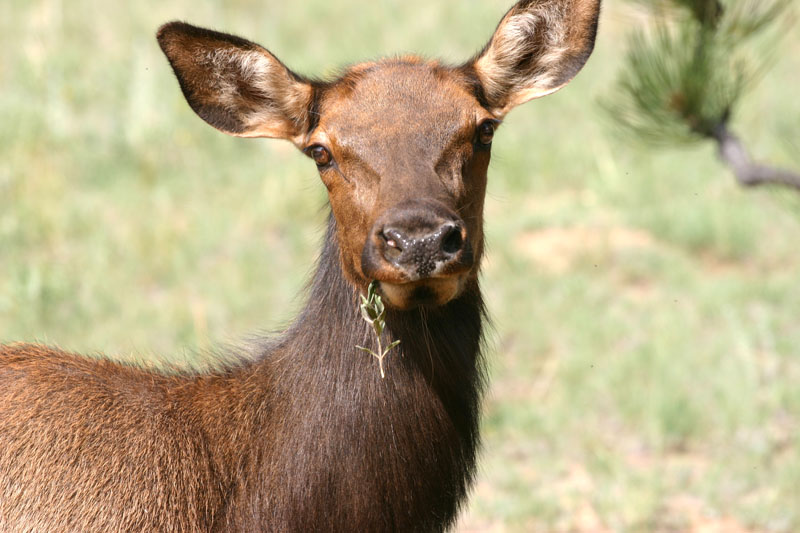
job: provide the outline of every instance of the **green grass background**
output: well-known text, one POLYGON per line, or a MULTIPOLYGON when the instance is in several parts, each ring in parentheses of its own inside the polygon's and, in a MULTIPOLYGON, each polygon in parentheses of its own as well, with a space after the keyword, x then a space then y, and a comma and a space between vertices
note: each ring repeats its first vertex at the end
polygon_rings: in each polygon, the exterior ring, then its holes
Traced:
MULTIPOLYGON (((651 151, 612 136, 596 102, 610 91, 622 58, 625 32, 642 20, 625 3, 610 0, 604 12, 596 52, 582 74, 566 90, 513 111, 496 137, 486 212, 489 247, 483 281, 494 323, 491 354, 492 384, 484 416, 485 444, 477 487, 459 531, 719 531, 800 532, 800 196, 791 192, 739 189, 710 147, 651 151)), ((314 260, 325 216, 325 195, 312 164, 286 142, 231 139, 208 127, 189 110, 153 37, 159 24, 176 18, 249 37, 264 44, 296 71, 318 75, 332 74, 340 65, 398 52, 417 52, 455 62, 467 58, 484 44, 511 0, 392 0, 289 3, 281 0, 94 2, 87 0, 4 0, 0 5, 0 341, 40 341, 88 353, 104 352, 141 360, 156 356, 191 363, 197 351, 283 327, 302 303, 301 291, 314 260)), ((734 123, 759 159, 800 168, 800 32, 794 26, 765 80, 751 92, 734 123)))

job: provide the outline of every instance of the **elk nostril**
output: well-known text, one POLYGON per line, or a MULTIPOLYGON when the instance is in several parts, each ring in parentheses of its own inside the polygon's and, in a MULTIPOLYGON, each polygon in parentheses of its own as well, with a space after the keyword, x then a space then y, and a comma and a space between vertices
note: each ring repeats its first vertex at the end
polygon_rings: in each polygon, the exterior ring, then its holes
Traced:
POLYGON ((397 247, 387 246, 387 247, 384 253, 385 258, 390 261, 395 262, 399 258, 401 254, 401 250, 397 247))
POLYGON ((388 229, 381 232, 380 236, 382 237, 386 244, 384 255, 389 261, 393 261, 399 258, 403 250, 401 243, 403 242, 402 237, 395 229, 388 229))
POLYGON ((447 229, 443 238, 441 248, 444 253, 451 255, 455 254, 461 250, 463 245, 463 240, 460 228, 456 226, 451 226, 447 229))

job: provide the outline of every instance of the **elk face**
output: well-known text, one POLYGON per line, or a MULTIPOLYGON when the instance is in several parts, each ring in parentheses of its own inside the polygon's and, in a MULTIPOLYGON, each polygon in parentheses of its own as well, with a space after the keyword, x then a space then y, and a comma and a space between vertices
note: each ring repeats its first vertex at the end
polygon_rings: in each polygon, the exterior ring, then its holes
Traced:
POLYGON ((243 39, 179 23, 170 23, 159 29, 158 41, 171 63, 189 104, 205 121, 229 134, 248 137, 273 137, 289 139, 316 163, 322 180, 328 190, 345 277, 362 290, 375 279, 389 305, 403 310, 420 305, 442 305, 457 297, 477 273, 483 250, 482 214, 492 138, 504 115, 514 106, 560 89, 580 70, 593 48, 599 5, 599 0, 522 0, 506 14, 489 43, 475 59, 459 67, 447 67, 413 57, 357 65, 333 82, 312 82, 295 75, 264 48, 243 39))
POLYGON ((305 150, 318 162, 320 176, 328 189, 331 206, 337 223, 342 264, 348 279, 364 287, 374 278, 390 304, 399 308, 446 303, 461 291, 469 278, 476 275, 482 249, 482 211, 492 135, 498 121, 469 91, 462 74, 412 57, 356 67, 336 83, 321 92, 319 124, 307 138, 305 150))

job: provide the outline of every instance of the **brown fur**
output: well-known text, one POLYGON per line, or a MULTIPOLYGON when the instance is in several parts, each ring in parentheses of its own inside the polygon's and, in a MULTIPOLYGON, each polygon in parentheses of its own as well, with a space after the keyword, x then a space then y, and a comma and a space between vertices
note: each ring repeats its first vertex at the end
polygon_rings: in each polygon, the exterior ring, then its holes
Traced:
POLYGON ((246 40, 175 22, 164 26, 157 35, 191 107, 206 121, 230 135, 284 137, 308 153, 324 146, 332 161, 320 167, 320 177, 328 189, 332 213, 307 305, 291 327, 277 338, 260 341, 249 356, 234 358, 206 373, 162 373, 35 345, 0 345, 0 532, 63 532, 442 531, 453 524, 473 480, 478 442, 478 416, 483 381, 481 343, 484 314, 477 278, 483 247, 482 218, 490 146, 486 134, 513 105, 567 83, 587 58, 593 43, 599 0, 521 1, 506 16, 486 49, 475 60, 454 69, 410 56, 354 66, 333 82, 308 81, 292 73, 268 51, 246 40), (356 350, 357 345, 376 347, 373 332, 358 314, 358 295, 376 278, 387 306, 385 341, 401 340, 387 363, 387 378, 382 380, 371 357, 356 350), (419 236, 426 263, 408 267, 388 259, 389 238, 382 232, 389 227, 419 236), (456 240, 447 254, 428 243, 442 227, 456 240))

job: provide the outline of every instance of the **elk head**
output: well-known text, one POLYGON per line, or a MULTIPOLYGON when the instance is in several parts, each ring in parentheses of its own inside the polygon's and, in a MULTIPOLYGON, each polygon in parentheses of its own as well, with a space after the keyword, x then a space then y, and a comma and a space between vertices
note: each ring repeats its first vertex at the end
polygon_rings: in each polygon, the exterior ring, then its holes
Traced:
POLYGON ((177 22, 166 24, 158 32, 158 42, 172 65, 188 104, 204 120, 221 131, 235 136, 284 138, 292 142, 315 162, 322 181, 328 190, 345 277, 363 291, 372 280, 378 280, 385 299, 394 308, 406 309, 421 305, 442 305, 457 297, 476 277, 484 245, 482 222, 487 173, 493 137, 504 116, 516 105, 552 93, 567 84, 584 65, 594 46, 600 0, 522 0, 505 15, 484 50, 462 66, 447 66, 412 56, 354 65, 333 81, 311 81, 292 72, 265 48, 243 39, 177 22))

